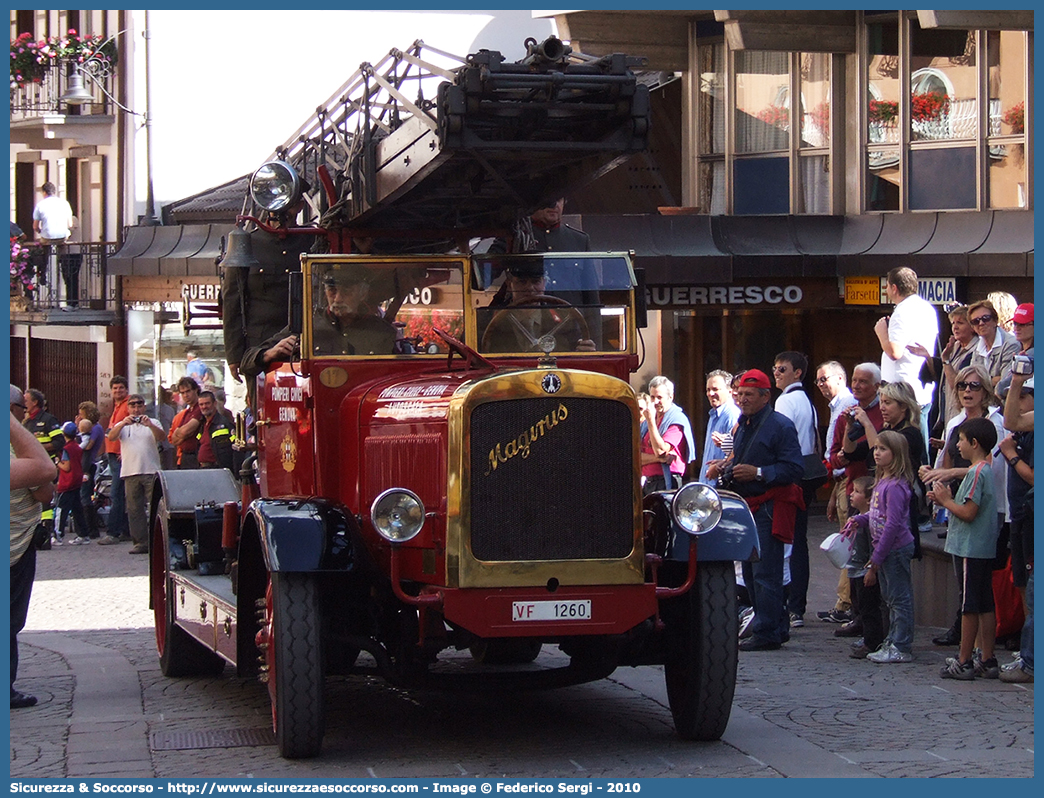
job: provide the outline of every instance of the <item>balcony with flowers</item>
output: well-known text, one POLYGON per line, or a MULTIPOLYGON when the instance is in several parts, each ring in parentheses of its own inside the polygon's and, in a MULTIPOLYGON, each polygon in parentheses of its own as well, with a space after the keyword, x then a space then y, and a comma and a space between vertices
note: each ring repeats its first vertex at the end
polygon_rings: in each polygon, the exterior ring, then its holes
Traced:
POLYGON ((10 243, 10 310, 12 323, 42 323, 57 321, 67 325, 113 324, 117 317, 117 303, 113 292, 108 286, 106 262, 115 249, 115 244, 101 242, 64 244, 53 246, 11 238, 10 243))
POLYGON ((108 142, 114 112, 110 98, 113 93, 119 52, 114 39, 95 35, 82 35, 71 28, 65 35, 36 40, 30 33, 23 33, 11 41, 10 62, 11 141, 37 147, 40 138, 70 138, 85 144, 103 144, 108 142), (94 98, 90 103, 71 104, 60 99, 69 87, 69 78, 74 75, 82 82, 83 89, 94 98))

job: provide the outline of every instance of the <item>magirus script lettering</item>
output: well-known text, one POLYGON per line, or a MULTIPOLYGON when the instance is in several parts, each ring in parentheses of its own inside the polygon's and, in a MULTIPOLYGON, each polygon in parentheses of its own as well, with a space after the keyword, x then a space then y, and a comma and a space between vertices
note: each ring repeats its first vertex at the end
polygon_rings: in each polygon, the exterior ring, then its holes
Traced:
POLYGON ((513 439, 504 444, 498 443, 491 449, 488 456, 489 468, 484 475, 489 476, 499 465, 505 463, 516 456, 520 456, 524 459, 529 456, 532 444, 547 434, 556 426, 568 418, 568 409, 561 403, 558 408, 549 413, 513 439))

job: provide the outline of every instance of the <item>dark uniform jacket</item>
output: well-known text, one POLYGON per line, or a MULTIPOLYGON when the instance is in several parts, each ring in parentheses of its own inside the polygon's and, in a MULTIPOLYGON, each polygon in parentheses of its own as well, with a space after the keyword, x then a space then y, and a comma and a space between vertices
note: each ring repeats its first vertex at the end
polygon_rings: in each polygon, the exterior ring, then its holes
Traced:
POLYGON ((201 467, 215 467, 233 469, 233 460, 234 424, 222 412, 216 412, 209 420, 204 419, 197 437, 199 444, 198 454, 201 467))
POLYGON ((591 251, 589 235, 564 223, 553 228, 543 228, 533 224, 533 232, 536 243, 534 251, 582 252, 591 251))
POLYGON ((288 272, 300 270, 300 254, 309 250, 313 240, 312 236, 291 235, 283 239, 262 230, 255 230, 250 234, 253 253, 261 263, 261 269, 224 268, 221 288, 225 358, 228 363, 240 363, 247 349, 258 345, 287 325, 289 299, 287 278, 288 272))
POLYGON ((53 456, 61 452, 65 444, 65 439, 62 433, 57 418, 42 409, 38 414, 31 418, 27 416, 23 421, 24 425, 44 447, 48 454, 53 456))
MULTIPOLYGON (((533 243, 523 251, 529 252, 544 252, 548 251, 569 252, 585 252, 591 250, 590 239, 587 234, 562 222, 557 226, 550 228, 544 228, 537 225, 532 225, 533 243)), ((487 254, 508 254, 507 240, 497 237, 487 249, 487 254)), ((515 252, 521 251, 519 239, 515 238, 515 252)))

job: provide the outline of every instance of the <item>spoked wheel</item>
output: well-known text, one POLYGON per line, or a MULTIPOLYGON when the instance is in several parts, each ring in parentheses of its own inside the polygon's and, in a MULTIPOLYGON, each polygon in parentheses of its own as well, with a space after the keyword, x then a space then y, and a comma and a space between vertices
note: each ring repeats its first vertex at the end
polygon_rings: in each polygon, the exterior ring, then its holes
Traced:
POLYGON ((265 619, 256 641, 264 655, 267 668, 267 682, 272 708, 273 729, 281 756, 291 759, 313 757, 320 753, 324 731, 324 675, 318 590, 314 578, 308 574, 286 573, 270 573, 265 601, 265 619))
POLYGON ((665 679, 669 703, 677 732, 682 739, 704 741, 719 740, 728 725, 735 688, 738 657, 738 620, 736 609, 734 565, 730 562, 699 563, 695 585, 684 595, 664 603, 663 611, 666 639, 665 679))
POLYGON ((540 653, 542 646, 541 641, 525 638, 497 638, 480 640, 472 644, 469 648, 471 655, 477 662, 487 665, 506 665, 525 664, 533 662, 540 653))
POLYGON ((162 674, 169 677, 215 675, 220 674, 224 668, 225 662, 220 656, 202 644, 175 623, 175 603, 177 599, 174 583, 170 576, 170 556, 168 546, 169 530, 170 526, 165 499, 161 497, 158 503, 150 548, 150 566, 153 575, 151 586, 157 647, 162 674))

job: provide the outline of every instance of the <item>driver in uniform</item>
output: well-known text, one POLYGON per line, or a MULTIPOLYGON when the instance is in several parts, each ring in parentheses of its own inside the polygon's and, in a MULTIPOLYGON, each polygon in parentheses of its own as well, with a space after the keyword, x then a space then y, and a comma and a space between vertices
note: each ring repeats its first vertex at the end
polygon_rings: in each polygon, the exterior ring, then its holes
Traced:
POLYGON ((368 355, 393 353, 396 336, 395 328, 366 303, 370 292, 370 273, 363 267, 350 264, 329 271, 322 279, 326 304, 325 309, 317 313, 313 321, 312 342, 313 355, 368 355))
MULTIPOLYGON (((312 349, 314 356, 394 354, 396 329, 368 303, 371 273, 355 263, 330 270, 322 279, 324 302, 313 318, 312 349)), ((240 372, 251 380, 274 362, 286 362, 292 359, 298 340, 288 326, 260 344, 247 350, 240 364, 240 372)))
POLYGON ((482 351, 494 353, 541 350, 538 344, 542 336, 550 334, 556 339, 555 350, 570 349, 580 351, 595 351, 595 342, 587 337, 576 316, 577 312, 570 307, 548 304, 540 307, 540 297, 545 294, 546 276, 542 262, 536 262, 510 267, 505 271, 505 281, 487 307, 493 311, 482 337, 482 351))

